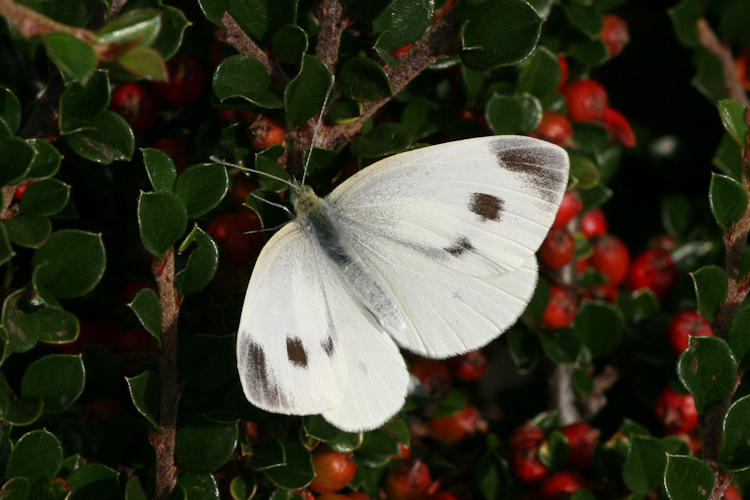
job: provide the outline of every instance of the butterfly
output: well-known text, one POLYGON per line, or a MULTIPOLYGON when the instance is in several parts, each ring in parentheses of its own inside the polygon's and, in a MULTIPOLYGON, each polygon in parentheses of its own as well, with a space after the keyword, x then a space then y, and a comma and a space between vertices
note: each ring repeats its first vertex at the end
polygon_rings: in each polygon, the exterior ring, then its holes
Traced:
POLYGON ((521 136, 490 136, 445 143, 404 152, 378 161, 344 181, 323 199, 305 185, 295 185, 292 194, 296 217, 276 232, 263 248, 253 270, 241 314, 236 347, 239 376, 246 398, 254 405, 270 412, 299 415, 320 414, 335 427, 347 431, 371 430, 382 425, 403 407, 410 377, 398 346, 427 358, 444 358, 482 347, 510 327, 523 312, 534 291, 538 273, 535 253, 551 226, 567 186, 569 162, 566 150, 542 140, 521 136))

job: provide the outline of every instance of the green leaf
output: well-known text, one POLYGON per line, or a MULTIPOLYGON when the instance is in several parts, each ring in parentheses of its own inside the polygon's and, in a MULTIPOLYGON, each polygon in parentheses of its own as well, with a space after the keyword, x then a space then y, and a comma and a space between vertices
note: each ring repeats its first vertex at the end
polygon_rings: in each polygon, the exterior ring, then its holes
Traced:
POLYGON ((585 156, 571 153, 569 156, 570 160, 570 176, 575 179, 578 188, 584 190, 588 190, 598 185, 600 181, 600 173, 599 169, 594 162, 585 156))
POLYGON ((195 474, 188 471, 181 473, 178 479, 178 484, 186 491, 189 500, 219 500, 219 491, 217 483, 212 474, 195 474))
POLYGON ((29 171, 33 159, 35 155, 35 151, 33 147, 22 139, 11 137, 10 138, 0 139, 0 186, 4 186, 16 183, 23 179, 29 171))
POLYGON ((728 280, 726 272, 721 268, 715 265, 707 265, 689 274, 693 281, 698 306, 698 310, 709 322, 713 321, 714 315, 718 308, 726 299, 728 292, 728 280))
POLYGON ((151 47, 137 46, 117 58, 117 62, 124 68, 137 77, 149 80, 167 81, 169 78, 167 66, 163 56, 160 52, 151 47))
POLYGON ((83 465, 71 472, 67 479, 73 489, 70 500, 86 500, 95 498, 99 500, 118 500, 122 498, 119 483, 119 473, 113 469, 102 464, 94 463, 83 465))
POLYGON ((510 357, 518 370, 523 373, 527 373, 535 367, 538 360, 539 344, 535 336, 528 329, 519 326, 509 329, 504 335, 507 340, 510 357))
POLYGON ((299 65, 308 47, 308 40, 306 32, 298 26, 293 24, 287 24, 274 33, 272 40, 272 47, 279 61, 284 64, 295 65, 299 65))
POLYGON ((269 6, 267 0, 228 0, 229 11, 244 31, 253 38, 258 39, 263 37, 268 27, 269 17, 269 6))
POLYGON ((0 265, 1 265, 10 260, 14 255, 14 253, 10 245, 10 240, 5 225, 0 224, 0 265))
POLYGON ((60 413, 71 406, 83 392, 85 381, 85 372, 81 355, 73 355, 53 354, 40 358, 29 365, 24 374, 21 383, 21 397, 38 397, 44 402, 44 412, 50 414, 60 413))
POLYGON ((376 100, 391 96, 393 92, 389 78, 381 66, 371 59, 361 56, 348 59, 342 64, 338 74, 338 86, 343 95, 349 98, 367 100, 376 100))
POLYGON ((721 229, 726 230, 742 218, 747 208, 748 202, 748 196, 741 184, 730 177, 713 173, 711 180, 709 192, 709 199, 711 210, 717 223, 721 229))
POLYGON ((171 158, 164 152, 158 149, 152 148, 141 148, 145 168, 152 186, 155 191, 172 191, 177 175, 176 169, 171 158))
POLYGON ((60 98, 59 105, 59 125, 61 134, 69 134, 93 128, 92 122, 107 109, 110 103, 110 85, 108 72, 104 70, 96 70, 85 86, 75 81, 67 87, 60 98))
POLYGON ((85 42, 69 34, 61 32, 52 32, 40 36, 42 42, 47 50, 47 54, 51 61, 59 68, 61 72, 69 76, 78 81, 85 83, 92 74, 96 68, 97 61, 97 57, 92 46, 85 42))
POLYGON ((345 453, 353 451, 361 445, 363 440, 363 432, 351 433, 342 431, 332 425, 319 415, 311 415, 303 417, 303 428, 307 437, 321 441, 327 444, 333 450, 339 453, 345 453))
POLYGON ((161 30, 161 15, 158 10, 149 8, 135 8, 119 16, 98 30, 97 34, 100 41, 107 43, 126 44, 132 41, 138 45, 147 46, 151 45, 161 30))
POLYGON ((351 142, 350 147, 352 154, 360 158, 376 158, 397 153, 403 151, 412 143, 412 139, 411 135, 405 127, 397 123, 391 122, 387 122, 377 126, 367 133, 356 138, 351 142))
POLYGON ((332 78, 329 69, 321 59, 312 55, 305 55, 302 60, 300 71, 287 86, 284 93, 284 105, 286 122, 289 127, 294 127, 300 125, 320 113, 332 78))
POLYGON ((16 133, 20 127, 22 115, 21 105, 19 99, 14 95, 12 91, 5 87, 0 86, 0 118, 2 118, 9 127, 12 134, 16 133))
POLYGON ((28 178, 39 179, 54 176, 57 172, 61 163, 62 156, 53 145, 43 139, 34 138, 26 140, 36 151, 26 176, 28 178))
POLYGON ((436 407, 432 413, 432 416, 439 418, 454 415, 460 412, 466 408, 468 402, 466 396, 461 392, 457 390, 451 390, 438 402, 436 407))
POLYGON ((714 486, 714 475, 712 469, 700 459, 690 456, 673 455, 669 454, 664 474, 664 483, 667 495, 671 500, 704 500, 708 498, 714 486))
POLYGON ((643 436, 633 435, 631 444, 622 471, 625 484, 633 493, 644 495, 663 484, 663 476, 667 460, 666 453, 689 453, 688 444, 680 440, 673 440, 669 438, 659 439, 643 436))
POLYGON ((144 371, 138 375, 131 377, 125 377, 132 402, 137 411, 150 423, 157 432, 162 432, 159 424, 160 412, 160 406, 161 384, 159 376, 155 371, 144 371))
POLYGON ((430 25, 433 17, 434 3, 429 0, 393 0, 372 22, 373 30, 380 35, 376 43, 376 47, 386 52, 397 49, 415 41, 421 36, 430 25))
POLYGON ((133 475, 126 483, 125 494, 125 500, 149 500, 137 475, 133 475))
POLYGON ((250 459, 250 464, 253 469, 260 471, 283 466, 286 464, 286 454, 284 446, 281 441, 274 439, 263 444, 256 450, 254 452, 250 459))
POLYGON ((669 10, 669 14, 672 21, 676 36, 681 43, 688 47, 694 48, 700 46, 697 30, 698 21, 702 15, 702 9, 700 0, 683 0, 669 10))
POLYGON ((162 314, 160 301, 156 292, 152 288, 145 287, 138 291, 132 302, 128 304, 138 318, 144 329, 150 333, 161 346, 162 326, 162 314))
POLYGON ((156 257, 162 256, 185 232, 188 220, 187 209, 180 199, 174 194, 170 192, 155 192, 151 193, 141 193, 138 204, 138 220, 141 239, 146 250, 156 257))
POLYGON ((744 304, 737 312, 732 320, 727 339, 734 355, 738 362, 741 364, 750 350, 750 304, 744 304))
POLYGON ((151 46, 162 54, 162 56, 166 61, 175 55, 182 45, 183 41, 184 32, 191 24, 181 9, 171 6, 160 3, 162 29, 160 30, 156 39, 151 46))
POLYGON ((256 477, 246 473, 237 476, 233 478, 229 486, 229 492, 232 499, 240 499, 244 500, 253 498, 257 490, 257 483, 255 478, 256 477))
POLYGON ((30 491, 30 483, 25 477, 17 477, 16 478, 12 478, 5 482, 0 490, 0 498, 7 500, 25 500, 28 498, 30 491))
POLYGON ((590 301, 585 301, 579 311, 574 324, 575 330, 594 357, 599 357, 609 354, 619 345, 625 325, 624 319, 620 311, 609 304, 590 301))
POLYGON ((69 200, 70 186, 56 179, 48 178, 39 181, 29 186, 23 196, 20 202, 20 207, 22 212, 29 215, 49 216, 59 213, 65 206, 69 200))
POLYGON ((508 96, 496 94, 488 100, 485 110, 485 116, 490 127, 495 134, 509 134, 528 133, 534 130, 541 120, 542 114, 541 104, 537 98, 528 94, 517 96, 508 96))
POLYGON ((115 161, 129 161, 133 155, 135 142, 132 130, 124 119, 117 113, 110 111, 105 111, 90 123, 92 129, 67 136, 67 143, 77 154, 86 159, 99 163, 107 165, 115 161))
POLYGON ((529 93, 536 96, 541 99, 555 92, 558 84, 561 78, 561 69, 556 55, 548 49, 539 45, 531 56, 523 64, 516 87, 516 91, 520 93, 529 93))
POLYGON ((213 278, 218 267, 218 258, 219 254, 218 247, 214 240, 204 231, 196 225, 180 247, 180 253, 184 252, 191 243, 195 243, 196 247, 191 253, 186 264, 184 269, 177 273, 175 280, 175 287, 183 294, 187 294, 196 292, 201 290, 207 286, 213 278))
POLYGON ((742 162, 740 146, 733 139, 728 133, 725 132, 712 160, 712 163, 725 174, 739 181, 742 177, 742 162))
POLYGON ((196 218, 208 212, 219 204, 227 192, 229 185, 229 177, 225 166, 213 163, 208 163, 191 166, 178 177, 173 190, 186 207, 189 218, 196 218))
POLYGON ((591 39, 584 36, 571 41, 569 49, 569 53, 572 58, 584 65, 589 66, 597 66, 603 64, 609 56, 606 44, 599 38, 591 39))
POLYGON ((737 376, 737 362, 727 342, 719 337, 691 337, 688 349, 681 354, 678 360, 677 372, 681 381, 694 397, 698 412, 702 413, 712 405, 720 401, 733 391, 737 376))
POLYGON ((232 98, 242 98, 260 107, 267 108, 278 108, 282 106, 282 102, 278 96, 269 89, 271 81, 268 73, 262 63, 256 59, 248 56, 236 55, 227 58, 220 63, 213 76, 212 85, 214 92, 220 101, 232 98))
POLYGON ((180 427, 177 431, 175 456, 178 465, 191 472, 202 474, 210 473, 220 468, 231 458, 237 443, 238 435, 237 423, 218 423, 204 418, 200 418, 180 427))
POLYGON ((750 428, 747 424, 750 418, 750 395, 746 395, 733 403, 729 408, 724 418, 723 427, 723 443, 721 449, 721 463, 722 469, 735 472, 744 471, 750 469, 750 448, 747 444, 750 439, 750 428))
POLYGON ((720 116, 725 129, 738 144, 742 147, 746 146, 748 134, 750 133, 750 126, 748 126, 747 108, 740 103, 731 99, 723 99, 718 102, 718 107, 720 116))
POLYGON ((697 67, 697 72, 692 83, 705 97, 712 101, 716 101, 728 97, 728 92, 724 80, 722 62, 716 55, 709 51, 704 49, 698 49, 695 54, 695 64, 697 67))
POLYGON ((34 270, 33 280, 35 288, 41 287, 50 292, 59 298, 69 298, 81 296, 92 290, 99 282, 104 272, 106 264, 105 250, 100 235, 78 230, 67 229, 54 232, 41 248, 37 250, 32 259, 32 266, 34 270))
MULTIPOLYGON (((8 239, 15 245, 31 248, 38 248, 50 236, 52 229, 52 225, 48 217, 25 215, 21 214, 11 219, 7 220, 4 224, 8 239)), ((7 256, 8 248, 3 246, 2 240, 4 235, 0 229, 0 262, 3 261, 2 254, 4 248, 7 256)))
POLYGON ((654 292, 649 288, 643 288, 630 293, 626 293, 622 291, 618 294, 617 305, 630 323, 637 323, 646 319, 654 315, 659 312, 660 306, 659 300, 654 292))
POLYGON ((539 332, 539 338, 541 342, 544 353, 552 362, 560 364, 572 364, 577 361, 581 353, 583 346, 578 336, 570 329, 539 332))
POLYGON ((569 445, 567 437, 561 432, 556 430, 550 433, 545 443, 540 447, 539 454, 539 459, 544 465, 553 470, 559 470, 567 463, 569 455, 569 445))
POLYGON ((6 478, 19 477, 24 477, 31 483, 40 480, 49 480, 55 477, 61 465, 63 457, 63 451, 59 440, 51 433, 43 429, 39 429, 24 434, 13 447, 8 458, 5 474, 6 478))
POLYGON ((579 3, 570 3, 563 6, 563 11, 571 24, 580 30, 590 38, 595 38, 602 30, 603 24, 602 15, 596 7, 579 3))
POLYGON ((406 421, 400 417, 396 416, 392 418, 382 426, 382 430, 393 435, 400 443, 407 447, 409 447, 411 443, 411 431, 406 421))
POLYGON ((266 469, 263 472, 266 477, 278 487, 293 490, 304 488, 310 483, 315 476, 312 464, 312 458, 310 452, 303 445, 298 442, 292 441, 283 441, 282 444, 284 449, 285 463, 283 466, 266 469))
POLYGON ((8 384, 4 375, 0 374, 0 417, 5 422, 19 427, 30 425, 41 417, 43 409, 43 403, 41 399, 37 398, 17 398, 8 384))
POLYGON ((533 51, 539 38, 542 20, 531 6, 523 0, 473 0, 464 6, 462 12, 464 22, 460 30, 461 48, 460 57, 469 68, 476 70, 487 70, 497 66, 515 64, 524 59, 533 51))
POLYGON ((398 440, 381 430, 376 430, 364 433, 364 439, 362 445, 354 452, 358 463, 374 468, 383 466, 390 462, 394 456, 398 456, 400 452, 398 440))
POLYGON ((23 288, 14 292, 6 298, 3 306, 2 323, 8 334, 9 349, 13 352, 24 352, 30 350, 39 340, 49 343, 65 343, 74 341, 77 337, 79 332, 79 324, 77 319, 74 315, 59 308, 49 307, 40 304, 39 298, 32 295, 29 289, 23 288))

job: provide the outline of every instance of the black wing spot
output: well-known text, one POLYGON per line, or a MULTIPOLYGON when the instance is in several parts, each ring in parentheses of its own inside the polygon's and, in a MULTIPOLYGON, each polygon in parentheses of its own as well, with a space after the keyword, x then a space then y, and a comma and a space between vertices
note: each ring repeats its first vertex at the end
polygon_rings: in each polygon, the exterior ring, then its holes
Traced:
POLYGON ((335 345, 333 341, 333 338, 329 335, 326 340, 327 341, 321 342, 321 346, 323 350, 328 357, 332 357, 335 352, 335 345))
POLYGON ((293 365, 305 368, 308 366, 308 357, 301 340, 299 337, 291 338, 287 337, 286 343, 288 359, 293 365))
POLYGON ((495 196, 485 193, 474 193, 468 207, 471 211, 479 216, 481 222, 486 222, 489 220, 500 220, 502 215, 503 205, 504 204, 503 200, 495 196))
POLYGON ((248 365, 250 380, 258 387, 263 398, 267 403, 277 405, 286 403, 286 395, 281 392, 278 386, 273 383, 269 375, 265 353, 261 345, 250 341, 248 348, 247 354, 249 362, 248 365))
POLYGON ((555 202, 557 193, 560 189, 560 185, 565 182, 565 174, 561 171, 542 167, 541 165, 549 160, 548 156, 533 148, 502 149, 501 144, 497 144, 494 149, 500 167, 505 168, 515 173, 524 174, 527 181, 537 188, 538 195, 546 201, 555 202))
POLYGON ((465 237, 460 237, 454 244, 449 247, 443 249, 454 257, 458 257, 468 250, 468 251, 473 250, 473 246, 469 240, 465 237))

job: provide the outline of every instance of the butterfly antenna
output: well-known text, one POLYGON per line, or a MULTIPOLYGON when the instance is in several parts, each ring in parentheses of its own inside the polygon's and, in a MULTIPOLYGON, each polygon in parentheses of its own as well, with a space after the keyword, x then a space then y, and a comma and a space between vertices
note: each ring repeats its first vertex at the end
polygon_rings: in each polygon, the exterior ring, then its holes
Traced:
POLYGON ((252 230, 241 233, 244 235, 254 234, 257 233, 274 231, 288 224, 288 220, 287 222, 285 222, 270 228, 264 228, 256 230, 252 230))
POLYGON ((304 185, 308 169, 309 164, 321 124, 324 118, 324 113, 328 103, 335 81, 335 77, 332 73, 324 99, 324 100, 313 134, 310 147, 306 158, 304 164, 302 180, 301 184, 304 185))
POLYGON ((254 193, 249 193, 252 197, 260 201, 275 207, 283 210, 292 218, 294 218, 294 215, 291 210, 282 204, 273 202, 262 197, 254 193))
POLYGON ((299 187, 293 183, 287 180, 266 172, 254 169, 240 165, 232 163, 214 156, 210 156, 209 159, 214 162, 220 164, 230 167, 268 177, 275 180, 283 183, 287 185, 291 188, 295 190, 299 190, 299 187))

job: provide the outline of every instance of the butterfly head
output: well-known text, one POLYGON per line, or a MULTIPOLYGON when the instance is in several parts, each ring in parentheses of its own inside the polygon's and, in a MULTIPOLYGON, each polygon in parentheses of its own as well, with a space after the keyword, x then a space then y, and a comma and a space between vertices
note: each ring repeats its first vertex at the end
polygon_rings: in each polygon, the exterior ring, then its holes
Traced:
POLYGON ((315 193, 311 187, 303 184, 294 194, 293 201, 295 212, 298 218, 303 220, 307 219, 309 215, 320 210, 322 201, 315 193))

